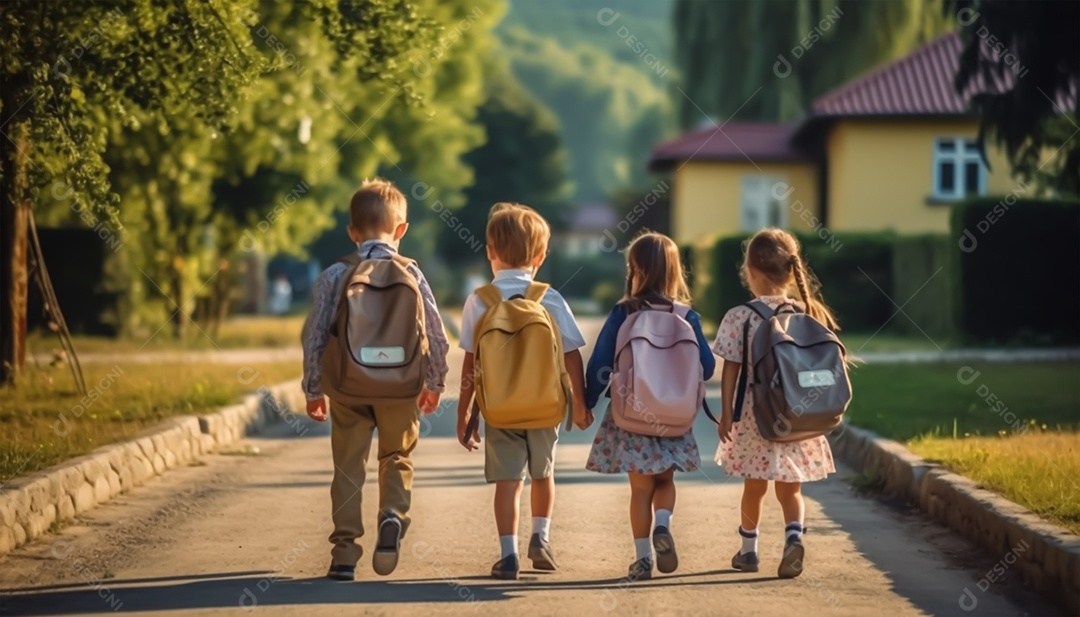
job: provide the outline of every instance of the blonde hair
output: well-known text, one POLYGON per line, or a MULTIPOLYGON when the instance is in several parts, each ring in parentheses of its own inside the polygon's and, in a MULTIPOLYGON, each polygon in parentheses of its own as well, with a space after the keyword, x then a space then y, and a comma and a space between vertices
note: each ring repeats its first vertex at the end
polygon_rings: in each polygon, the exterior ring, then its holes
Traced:
POLYGON ((689 304, 691 300, 678 247, 672 239, 665 235, 653 232, 644 232, 635 238, 626 249, 627 273, 625 294, 620 302, 626 305, 631 310, 637 310, 646 302, 670 303, 675 302, 689 304))
POLYGON ((787 231, 776 228, 767 228, 759 231, 746 242, 743 267, 752 269, 761 274, 775 285, 789 288, 793 282, 800 299, 806 306, 807 313, 825 326, 833 330, 839 329, 836 319, 831 310, 820 296, 820 284, 801 256, 801 246, 797 239, 787 231))
POLYGON ((486 242, 498 258, 512 268, 520 268, 530 265, 538 258, 546 254, 551 234, 550 226, 544 218, 532 208, 518 203, 501 202, 494 205, 489 213, 486 231, 486 242))
POLYGON ((375 178, 370 180, 365 179, 350 201, 350 226, 362 233, 384 233, 392 231, 407 220, 407 203, 404 194, 390 182, 380 178, 375 178))

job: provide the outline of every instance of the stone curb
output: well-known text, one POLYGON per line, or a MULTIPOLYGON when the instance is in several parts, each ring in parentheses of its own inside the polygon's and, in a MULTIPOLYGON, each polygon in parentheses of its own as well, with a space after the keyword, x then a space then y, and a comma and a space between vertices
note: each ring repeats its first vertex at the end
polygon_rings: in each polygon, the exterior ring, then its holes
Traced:
POLYGON ((304 431, 295 410, 304 415, 304 399, 298 381, 290 381, 270 387, 262 386, 255 393, 244 396, 243 402, 200 417, 184 416, 173 418, 131 440, 104 446, 89 454, 62 463, 42 471, 10 481, 0 495, 0 556, 48 532, 53 523, 69 520, 174 468, 186 465, 203 455, 283 421, 304 431))
POLYGON ((978 595, 1014 567, 1018 568, 1025 582, 1040 594, 1056 601, 1071 614, 1080 614, 1080 537, 1064 528, 1047 522, 1025 508, 996 494, 978 487, 975 482, 918 457, 898 442, 878 437, 875 433, 846 424, 829 438, 834 453, 861 472, 882 479, 887 495, 904 499, 986 549, 1000 561, 973 586, 957 591, 959 607, 973 607, 978 595))

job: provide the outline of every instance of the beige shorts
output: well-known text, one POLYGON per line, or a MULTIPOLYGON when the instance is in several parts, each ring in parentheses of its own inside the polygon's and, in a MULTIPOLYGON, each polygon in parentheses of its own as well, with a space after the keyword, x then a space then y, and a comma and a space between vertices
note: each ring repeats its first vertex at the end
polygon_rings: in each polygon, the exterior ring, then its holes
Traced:
POLYGON ((527 471, 530 478, 541 479, 553 476, 555 451, 558 438, 558 427, 542 429, 500 429, 486 426, 484 438, 485 446, 485 476, 488 483, 511 480, 524 480, 527 471))

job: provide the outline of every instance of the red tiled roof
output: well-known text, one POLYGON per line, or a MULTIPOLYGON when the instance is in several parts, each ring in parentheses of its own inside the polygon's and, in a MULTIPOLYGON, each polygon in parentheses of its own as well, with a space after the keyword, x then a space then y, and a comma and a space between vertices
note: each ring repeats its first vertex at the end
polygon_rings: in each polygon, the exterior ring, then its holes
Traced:
POLYGON ((685 134, 655 147, 650 162, 650 169, 659 170, 670 167, 676 163, 691 159, 703 161, 749 161, 760 162, 797 161, 808 160, 807 156, 793 145, 791 139, 795 125, 770 123, 728 123, 718 127, 711 127, 685 134))
POLYGON ((883 66, 814 100, 810 106, 814 116, 905 115, 959 115, 969 112, 967 103, 972 93, 985 91, 1002 92, 1012 88, 1015 77, 1011 71, 1001 76, 995 76, 988 89, 982 74, 973 79, 963 97, 954 90, 954 78, 959 67, 962 43, 958 34, 954 32, 942 36, 900 59, 883 66))

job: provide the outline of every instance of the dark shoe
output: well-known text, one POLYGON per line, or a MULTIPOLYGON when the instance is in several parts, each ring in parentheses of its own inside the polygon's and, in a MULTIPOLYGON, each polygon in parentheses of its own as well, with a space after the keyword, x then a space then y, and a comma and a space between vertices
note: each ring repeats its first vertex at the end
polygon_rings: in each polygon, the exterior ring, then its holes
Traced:
POLYGON ((549 542, 541 539, 539 533, 534 533, 531 537, 528 552, 528 556, 531 561, 534 569, 546 571, 555 571, 557 567, 554 556, 553 550, 549 542))
POLYGON ((663 526, 657 526, 654 530, 652 537, 653 546, 656 554, 656 566, 660 573, 670 573, 676 570, 678 566, 678 557, 675 548, 674 540, 668 528, 663 526))
POLYGON ((372 560, 372 567, 377 574, 385 576, 391 574, 398 564, 402 526, 400 519, 393 516, 389 516, 380 523, 378 534, 378 538, 372 560))
POLYGON ((327 578, 339 581, 355 581, 355 566, 341 565, 331 565, 327 574, 327 578))
POLYGON ((732 558, 731 564, 733 568, 745 572, 759 572, 759 560, 757 552, 744 553, 738 552, 732 558))
POLYGON ((498 561, 492 566, 491 575, 493 578, 501 580, 517 580, 519 572, 519 560, 517 554, 513 554, 498 561))
POLYGON ((643 580, 648 580, 652 578, 652 560, 647 558, 643 558, 636 561, 631 564, 628 571, 627 580, 631 582, 643 580))
POLYGON ((786 542, 784 552, 778 570, 778 577, 783 578, 793 578, 797 577, 802 573, 805 550, 800 538, 795 537, 786 542))

